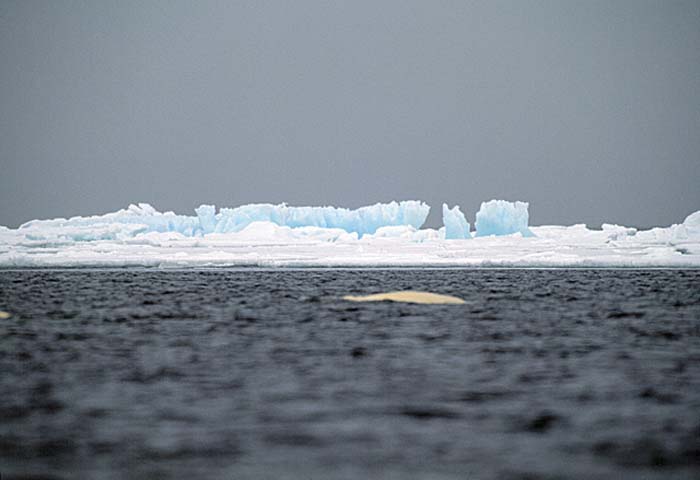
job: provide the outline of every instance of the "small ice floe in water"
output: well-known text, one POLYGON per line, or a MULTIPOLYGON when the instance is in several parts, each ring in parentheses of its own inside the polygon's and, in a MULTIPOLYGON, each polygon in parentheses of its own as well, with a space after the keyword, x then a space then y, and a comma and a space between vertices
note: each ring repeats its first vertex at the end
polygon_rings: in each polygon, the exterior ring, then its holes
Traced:
POLYGON ((397 291, 375 294, 364 296, 344 296, 342 299, 357 302, 364 302, 387 301, 412 303, 423 304, 465 304, 465 301, 457 297, 427 292, 410 291, 397 291))
POLYGON ((0 310, 0 319, 7 319, 11 317, 11 315, 9 312, 3 311, 0 310))

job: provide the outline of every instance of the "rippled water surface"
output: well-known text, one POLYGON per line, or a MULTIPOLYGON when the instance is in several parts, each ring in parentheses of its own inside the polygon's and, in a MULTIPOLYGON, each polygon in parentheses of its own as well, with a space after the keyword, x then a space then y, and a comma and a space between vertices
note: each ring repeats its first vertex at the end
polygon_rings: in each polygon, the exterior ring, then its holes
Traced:
POLYGON ((0 321, 0 472, 4 478, 291 478, 314 479, 357 478, 696 478, 700 473, 700 270, 621 270, 8 270, 0 272, 0 309, 12 315, 0 321), (342 295, 415 288, 462 297, 467 305, 424 305, 346 302, 342 295))

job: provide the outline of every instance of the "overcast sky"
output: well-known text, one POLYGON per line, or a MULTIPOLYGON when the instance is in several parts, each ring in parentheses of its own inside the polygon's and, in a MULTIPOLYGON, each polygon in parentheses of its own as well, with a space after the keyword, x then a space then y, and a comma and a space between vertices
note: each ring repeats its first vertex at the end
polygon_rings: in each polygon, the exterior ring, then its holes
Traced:
POLYGON ((425 199, 433 208, 429 225, 440 225, 440 203, 459 204, 471 223, 481 201, 497 198, 529 201, 531 224, 614 223, 643 226, 675 224, 700 207, 700 1, 377 1, 97 1, 0 1, 0 225, 16 226, 29 219, 102 213, 146 201, 161 209, 190 214, 201 202, 227 206, 258 202, 355 207, 395 199, 425 199))

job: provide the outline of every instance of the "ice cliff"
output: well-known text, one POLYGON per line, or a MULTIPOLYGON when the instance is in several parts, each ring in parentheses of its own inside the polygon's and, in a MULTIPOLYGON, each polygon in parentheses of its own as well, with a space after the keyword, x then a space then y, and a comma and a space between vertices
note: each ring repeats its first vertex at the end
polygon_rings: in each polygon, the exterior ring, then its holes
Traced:
POLYGON ((494 235, 508 235, 516 233, 520 233, 524 237, 530 237, 535 236, 528 227, 529 216, 528 209, 528 203, 519 201, 514 202, 510 202, 502 200, 492 200, 487 202, 483 202, 476 216, 475 226, 476 230, 476 236, 480 237, 494 235))
POLYGON ((447 204, 442 204, 442 210, 443 222, 445 229, 445 239, 462 239, 471 238, 470 231, 470 226, 458 205, 450 209, 447 204))
POLYGON ((372 234, 382 227, 407 225, 419 230, 428 216, 430 207, 422 201, 401 201, 367 206, 356 209, 329 207, 292 207, 285 204, 251 204, 233 208, 221 208, 218 213, 213 205, 203 205, 195 209, 196 216, 178 215, 172 212, 161 213, 148 204, 140 203, 118 211, 99 216, 75 217, 68 219, 34 220, 21 226, 19 230, 33 239, 51 238, 56 239, 65 238, 78 241, 114 240, 149 232, 175 232, 188 237, 196 237, 212 233, 238 233, 254 222, 270 222, 279 226, 341 229, 359 235, 372 234))
POLYGON ((288 226, 293 228, 304 227, 339 228, 351 233, 355 231, 359 236, 375 233, 380 227, 406 225, 419 229, 424 223, 431 207, 421 201, 401 201, 362 207, 354 210, 334 207, 291 207, 284 204, 279 205, 265 204, 251 204, 233 208, 221 208, 219 213, 215 213, 215 206, 203 205, 196 209, 202 233, 220 233, 237 232, 253 222, 266 221, 282 226, 288 226))

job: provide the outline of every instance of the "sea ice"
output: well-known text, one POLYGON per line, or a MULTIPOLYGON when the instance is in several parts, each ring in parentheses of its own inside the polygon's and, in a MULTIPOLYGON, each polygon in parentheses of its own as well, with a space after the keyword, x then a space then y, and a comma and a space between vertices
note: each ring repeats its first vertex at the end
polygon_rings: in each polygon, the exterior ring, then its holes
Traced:
POLYGON ((373 302, 386 301, 410 303, 425 304, 463 304, 467 303, 463 299, 453 296, 429 292, 408 290, 396 291, 360 296, 345 295, 342 299, 355 302, 373 302))
POLYGON ((496 235, 508 235, 516 233, 521 233, 523 237, 532 237, 534 235, 528 227, 528 221, 529 217, 528 208, 529 203, 520 201, 512 202, 501 200, 492 200, 488 202, 482 202, 481 206, 476 215, 475 227, 477 237, 496 235))
POLYGON ((427 218, 430 207, 422 201, 401 201, 362 207, 354 210, 332 207, 291 207, 284 204, 251 204, 233 208, 221 208, 218 214, 213 205, 203 205, 195 209, 196 216, 178 215, 172 212, 161 213, 148 204, 131 205, 125 209, 99 216, 75 217, 69 219, 35 220, 26 223, 19 228, 28 239, 63 242, 70 241, 116 240, 150 232, 177 232, 187 237, 198 236, 213 233, 233 233, 241 231, 254 222, 270 222, 274 224, 293 228, 310 227, 341 229, 349 233, 356 233, 360 236, 375 233, 379 228, 387 226, 410 226, 418 230, 427 218))
POLYGON ((697 211, 687 216, 683 223, 683 225, 690 236, 695 236, 700 237, 700 211, 697 211))
POLYGON ((251 204, 233 208, 221 208, 218 214, 213 214, 214 207, 203 206, 196 210, 204 233, 218 233, 237 232, 254 221, 268 221, 281 226, 298 227, 310 226, 326 228, 339 228, 349 232, 356 232, 359 236, 375 233, 380 227, 409 225, 419 230, 427 218, 430 207, 425 203, 418 201, 401 201, 362 207, 354 210, 332 207, 291 207, 284 204, 279 205, 265 204, 251 204))
POLYGON ((180 215, 170 212, 160 213, 150 205, 142 202, 137 205, 132 204, 128 208, 102 215, 83 217, 79 216, 68 219, 61 218, 49 220, 33 220, 20 226, 19 230, 29 234, 35 234, 38 238, 45 235, 72 238, 76 241, 89 241, 93 240, 90 230, 108 228, 116 238, 122 236, 132 236, 140 233, 151 232, 179 232, 186 236, 193 236, 201 231, 200 223, 197 217, 180 215))
POLYGON ((444 241, 457 235, 467 236, 470 229, 458 208, 443 208, 445 226, 438 230, 420 228, 429 208, 421 202, 397 202, 355 210, 274 205, 255 205, 217 211, 214 206, 202 206, 191 216, 163 213, 146 204, 133 205, 126 209, 104 215, 28 222, 18 229, 0 228, 0 268, 23 267, 176 267, 180 268, 224 266, 289 267, 662 267, 700 267, 700 212, 691 213, 681 224, 644 230, 607 224, 597 231, 580 224, 569 226, 528 226, 527 203, 493 201, 483 204, 477 216, 477 237, 469 241, 444 241), (524 241, 522 235, 535 236, 524 241))
POLYGON ((442 208, 443 223, 445 227, 445 239, 461 239, 472 238, 469 232, 470 226, 460 209, 457 205, 451 209, 449 209, 448 205, 443 203, 442 208))

